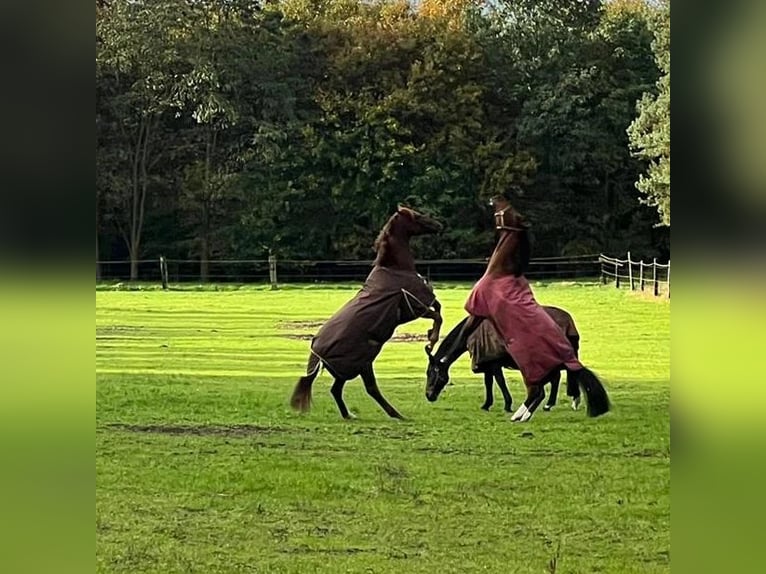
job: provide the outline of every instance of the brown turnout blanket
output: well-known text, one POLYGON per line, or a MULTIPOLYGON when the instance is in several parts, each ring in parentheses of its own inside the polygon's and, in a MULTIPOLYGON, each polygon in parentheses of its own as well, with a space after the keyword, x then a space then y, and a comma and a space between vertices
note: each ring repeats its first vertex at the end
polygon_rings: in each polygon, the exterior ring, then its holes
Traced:
MULTIPOLYGON (((471 361, 471 368, 474 373, 481 372, 487 363, 501 359, 507 362, 510 358, 502 338, 490 320, 484 320, 474 332, 467 338, 467 346, 471 361)), ((542 306, 544 310, 555 322, 568 338, 579 334, 569 313, 560 308, 549 306, 542 306)))
POLYGON ((347 380, 357 377, 365 365, 372 363, 381 350, 384 343, 390 339, 397 326, 415 320, 424 314, 436 299, 432 289, 421 275, 411 271, 402 271, 376 265, 367 277, 361 290, 326 322, 312 339, 311 350, 325 365, 333 376, 347 380))

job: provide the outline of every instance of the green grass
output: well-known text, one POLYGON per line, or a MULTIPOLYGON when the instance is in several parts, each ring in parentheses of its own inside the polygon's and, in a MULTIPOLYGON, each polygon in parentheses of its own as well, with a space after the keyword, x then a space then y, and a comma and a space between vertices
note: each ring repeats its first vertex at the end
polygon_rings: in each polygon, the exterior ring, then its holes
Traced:
MULTIPOLYGON (((380 389, 408 420, 389 420, 355 379, 346 386, 346 401, 358 420, 342 421, 329 393, 330 378, 325 372, 314 385, 314 409, 305 416, 290 411, 288 400, 296 379, 304 372, 309 342, 285 336, 311 333, 314 329, 284 322, 324 320, 355 293, 356 287, 290 288, 273 292, 262 288, 209 291, 100 291, 96 293, 97 418, 96 423, 96 569, 100 572, 232 572, 293 573, 386 572, 419 573, 670 572, 669 303, 593 284, 554 283, 534 285, 539 302, 564 307, 572 313, 582 336, 581 359, 605 380, 615 410, 596 420, 568 409, 563 384, 558 408, 549 414, 540 410, 528 424, 511 424, 498 397, 491 413, 482 412, 483 379, 470 373, 467 356, 452 368, 453 383, 434 405, 424 399, 426 357, 421 342, 388 342, 375 365, 380 389)), ((469 285, 436 285, 448 329, 461 318, 469 285)), ((425 333, 431 322, 422 320, 400 327, 398 332, 425 333)), ((508 373, 516 405, 524 394, 518 373, 508 373)))

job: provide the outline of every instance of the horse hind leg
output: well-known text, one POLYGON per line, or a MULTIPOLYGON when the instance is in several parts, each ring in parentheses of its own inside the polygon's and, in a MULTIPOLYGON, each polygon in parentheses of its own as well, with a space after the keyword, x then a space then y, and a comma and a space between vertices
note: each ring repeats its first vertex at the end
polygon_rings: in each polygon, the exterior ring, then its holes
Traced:
POLYGON ((577 372, 567 369, 567 395, 571 400, 571 406, 572 410, 578 410, 582 400, 580 387, 577 378, 577 372))
POLYGON ((559 370, 555 370, 549 378, 550 386, 551 384, 550 394, 547 402, 544 406, 544 411, 549 411, 556 405, 560 382, 561 375, 559 370))
POLYGON ((514 422, 525 422, 530 419, 545 397, 545 391, 542 383, 531 385, 527 385, 527 398, 517 411, 512 415, 511 420, 514 422))
POLYGON ((371 363, 362 370, 361 375, 365 388, 369 396, 373 398, 390 417, 399 419, 403 419, 403 417, 383 396, 378 387, 371 363))
POLYGON ((319 358, 313 353, 311 353, 308 361, 306 370, 307 374, 299 379, 294 389, 291 399, 291 405, 293 409, 298 410, 302 412, 306 412, 310 410, 312 398, 312 385, 320 370, 321 362, 319 358))
POLYGON ((345 419, 352 419, 356 418, 354 414, 349 411, 343 399, 343 387, 347 381, 345 379, 337 378, 332 386, 330 391, 337 405, 341 415, 345 419))

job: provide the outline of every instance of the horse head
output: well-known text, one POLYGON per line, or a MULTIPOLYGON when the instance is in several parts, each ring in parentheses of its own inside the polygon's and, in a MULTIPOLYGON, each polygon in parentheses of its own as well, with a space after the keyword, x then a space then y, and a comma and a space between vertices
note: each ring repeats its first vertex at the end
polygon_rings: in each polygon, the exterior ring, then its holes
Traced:
POLYGON ((494 210, 495 226, 497 230, 520 231, 525 231, 529 229, 529 225, 518 211, 516 211, 508 199, 505 195, 496 195, 491 198, 490 203, 494 210))
POLYGON ((402 229, 407 236, 413 236, 440 233, 444 228, 443 224, 434 218, 405 206, 399 205, 396 212, 393 217, 398 228, 402 229))
POLYGON ((428 359, 428 365, 426 375, 427 379, 426 381, 425 394, 428 401, 433 402, 437 400, 439 395, 449 381, 449 366, 445 363, 435 358, 431 352, 431 346, 427 345, 425 349, 428 359))
POLYGON ((519 212, 515 210, 506 195, 497 195, 491 198, 490 204, 494 210, 495 229, 500 233, 500 238, 488 266, 488 270, 500 271, 518 276, 523 275, 529 265, 530 253, 530 247, 528 233, 530 226, 519 212))

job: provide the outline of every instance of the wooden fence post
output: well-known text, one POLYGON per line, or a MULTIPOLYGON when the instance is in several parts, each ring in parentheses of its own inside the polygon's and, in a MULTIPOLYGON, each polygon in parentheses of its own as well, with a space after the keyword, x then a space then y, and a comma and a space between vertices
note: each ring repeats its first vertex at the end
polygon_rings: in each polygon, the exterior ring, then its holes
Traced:
POLYGON ((644 277, 644 263, 642 259, 639 263, 639 279, 640 291, 644 291, 645 282, 644 277))
POLYGON ((653 290, 654 296, 659 296, 659 287, 657 275, 657 265, 656 258, 653 258, 652 269, 653 290))
POLYGON ((618 290, 620 286, 619 268, 619 264, 615 259, 615 285, 618 290))
POLYGON ((160 261, 159 259, 161 276, 162 287, 163 291, 168 289, 168 275, 167 262, 165 256, 160 256, 160 261))
POLYGON ((607 282, 607 279, 605 271, 604 264, 605 262, 601 259, 599 259, 600 268, 601 276, 601 282, 604 286, 607 282))
POLYGON ((628 251, 627 254, 628 276, 629 278, 630 290, 634 290, 634 284, 632 268, 632 263, 631 258, 630 251, 628 251))
POLYGON ((268 257, 269 271, 269 275, 271 287, 272 290, 276 290, 278 288, 277 281, 277 259, 270 248, 268 257))
POLYGON ((670 296, 670 260, 668 260, 667 275, 667 297, 669 300, 670 296))

